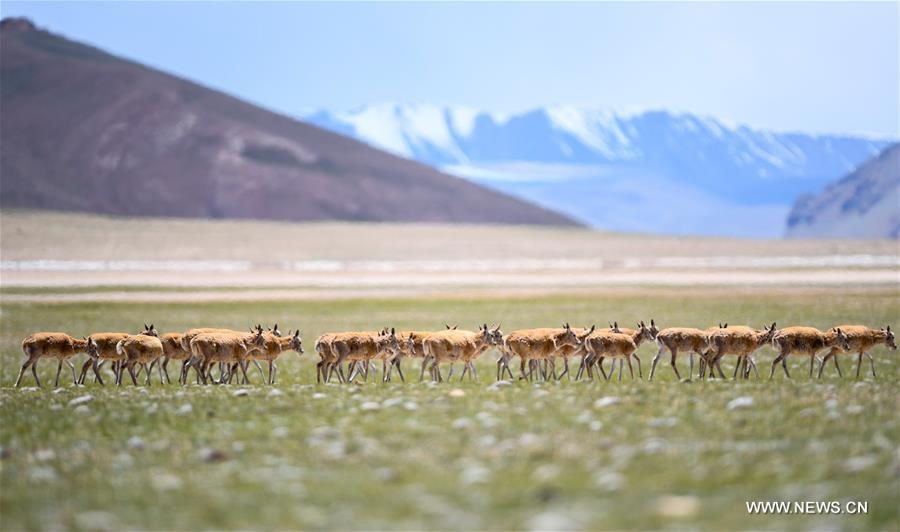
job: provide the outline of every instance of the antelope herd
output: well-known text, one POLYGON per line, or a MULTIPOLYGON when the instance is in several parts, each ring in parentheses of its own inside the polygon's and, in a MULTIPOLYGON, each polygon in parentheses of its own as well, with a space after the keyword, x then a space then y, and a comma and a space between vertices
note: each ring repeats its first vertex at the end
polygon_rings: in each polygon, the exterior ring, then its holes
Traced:
MULTIPOLYGON (((751 370, 759 377, 754 354, 768 344, 776 351, 769 376, 771 380, 779 363, 788 379, 787 356, 809 356, 811 379, 818 354, 827 351, 819 363, 818 378, 829 360, 842 378, 837 355, 856 354, 858 379, 864 356, 868 358, 873 379, 876 375, 871 350, 880 343, 896 351, 895 338, 890 326, 878 329, 857 325, 842 325, 823 331, 810 327, 789 327, 777 330, 775 322, 761 329, 723 324, 706 329, 682 328, 659 329, 653 319, 648 326, 641 320, 634 329, 620 328, 616 322, 604 329, 571 327, 526 329, 503 334, 499 326, 480 325, 475 332, 449 326, 437 331, 398 331, 393 328, 376 331, 326 333, 315 341, 317 382, 368 380, 369 371, 381 360, 383 381, 390 381, 395 370, 403 382, 402 359, 421 359, 420 382, 427 372, 433 381, 443 382, 442 364, 448 365, 447 380, 452 377, 455 363, 463 365, 459 379, 477 380, 476 360, 486 351, 493 348, 498 352, 496 379, 515 378, 509 362, 519 358, 519 380, 571 378, 569 358, 581 357, 575 380, 594 377, 597 372, 609 381, 619 363, 619 381, 626 362, 632 379, 636 362, 639 378, 643 379, 641 363, 635 352, 643 342, 655 342, 658 350, 652 361, 648 379, 652 381, 660 358, 668 352, 675 377, 682 379, 675 362, 679 351, 690 354, 688 379, 694 378, 694 356, 699 358, 698 378, 726 378, 720 364, 725 355, 736 356, 733 379, 750 377, 751 370), (612 361, 608 374, 602 364, 607 358, 612 361)), ((183 332, 160 335, 151 323, 138 334, 118 333, 95 333, 79 339, 65 333, 45 332, 32 334, 21 343, 26 359, 14 384, 18 388, 28 367, 40 387, 36 364, 42 357, 58 360, 54 386, 58 386, 63 363, 71 368, 74 384, 83 385, 90 369, 96 382, 104 384, 101 367, 109 361, 115 383, 120 386, 125 370, 135 386, 142 371, 145 384, 150 385, 154 366, 161 382, 171 383, 167 367, 170 360, 182 361, 178 381, 184 386, 193 370, 197 384, 250 383, 247 370, 252 361, 265 384, 275 385, 277 372, 276 361, 285 350, 304 354, 299 329, 283 336, 277 325, 265 330, 260 324, 246 332, 220 328, 194 328, 183 332), (71 359, 83 351, 88 357, 78 373, 71 359), (264 376, 261 361, 266 363, 269 371, 264 376)))

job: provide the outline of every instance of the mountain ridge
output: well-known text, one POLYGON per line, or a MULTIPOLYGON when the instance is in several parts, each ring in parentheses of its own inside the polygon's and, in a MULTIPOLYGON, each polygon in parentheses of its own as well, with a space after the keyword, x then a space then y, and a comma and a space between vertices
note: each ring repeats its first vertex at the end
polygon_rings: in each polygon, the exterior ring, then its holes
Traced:
POLYGON ((566 216, 446 174, 415 161, 399 158, 357 141, 252 104, 222 92, 41 29, 25 19, 4 19, 0 24, 0 90, 2 146, 0 196, 1 206, 97 212, 105 214, 301 220, 413 221, 578 225, 566 216))
POLYGON ((830 184, 817 194, 803 195, 795 201, 787 220, 785 237, 793 238, 900 238, 900 144, 894 144, 872 159, 865 162, 848 175, 830 184))
POLYGON ((785 218, 795 197, 818 189, 879 152, 891 141, 842 135, 778 133, 741 126, 733 127, 713 118, 655 110, 620 114, 597 107, 557 105, 502 116, 463 106, 381 104, 337 112, 318 111, 304 115, 307 120, 385 149, 552 208, 562 209, 592 226, 613 230, 781 237, 785 218), (660 212, 673 207, 684 211, 677 218, 660 212), (667 191, 663 195, 646 187, 667 191))

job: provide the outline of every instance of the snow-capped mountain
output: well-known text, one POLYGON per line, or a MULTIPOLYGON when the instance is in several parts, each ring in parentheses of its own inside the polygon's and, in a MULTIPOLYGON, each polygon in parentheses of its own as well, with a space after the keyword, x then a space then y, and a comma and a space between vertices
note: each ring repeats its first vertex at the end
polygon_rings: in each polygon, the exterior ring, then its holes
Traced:
POLYGON ((752 236, 780 236, 791 204, 799 194, 819 190, 825 183, 848 173, 864 161, 878 154, 892 139, 772 132, 725 124, 713 118, 662 111, 617 112, 573 106, 550 106, 507 116, 455 106, 378 104, 339 112, 318 111, 302 117, 313 124, 354 137, 369 144, 564 212, 597 227, 612 230, 752 236))

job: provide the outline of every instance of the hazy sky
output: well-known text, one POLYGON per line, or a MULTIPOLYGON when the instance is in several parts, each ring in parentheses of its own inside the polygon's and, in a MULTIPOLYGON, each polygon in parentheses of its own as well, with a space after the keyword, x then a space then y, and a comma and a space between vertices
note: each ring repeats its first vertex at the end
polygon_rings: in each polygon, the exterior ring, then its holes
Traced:
POLYGON ((548 103, 571 103, 616 108, 630 106, 662 108, 708 114, 725 120, 781 130, 825 132, 861 132, 900 137, 900 8, 898 3, 595 3, 591 4, 281 3, 97 3, 1 2, 2 16, 26 15, 48 29, 291 114, 312 108, 338 109, 379 102, 463 104, 492 111, 518 111, 548 103))

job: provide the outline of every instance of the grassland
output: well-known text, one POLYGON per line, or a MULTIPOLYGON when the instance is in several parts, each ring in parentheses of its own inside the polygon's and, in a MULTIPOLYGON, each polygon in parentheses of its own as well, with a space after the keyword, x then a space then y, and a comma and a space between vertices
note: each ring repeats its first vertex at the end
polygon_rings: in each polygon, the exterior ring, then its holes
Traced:
MULTIPOLYGON (((854 365, 843 359, 844 380, 828 368, 822 381, 806 379, 806 360, 792 360, 792 379, 677 383, 669 367, 661 365, 652 384, 643 381, 573 382, 489 386, 494 370, 490 352, 478 365, 482 383, 420 384, 413 364, 406 362, 407 384, 315 385, 311 339, 327 330, 442 327, 444 321, 470 328, 481 322, 503 321, 503 330, 568 321, 583 324, 655 318, 662 326, 749 323, 807 324, 825 328, 839 323, 898 324, 900 300, 894 287, 881 291, 851 289, 741 291, 644 288, 626 293, 466 299, 459 297, 289 302, 119 303, 3 303, 0 309, 0 445, 3 453, 0 498, 1 529, 394 528, 509 529, 587 528, 810 529, 897 530, 900 486, 900 421, 897 416, 900 369, 897 353, 876 349, 878 379, 853 380, 854 365), (308 354, 283 356, 276 394, 256 383, 246 396, 234 396, 237 387, 122 386, 27 390, 10 388, 21 362, 19 341, 32 330, 63 330, 78 334, 107 330, 132 330, 149 321, 165 332, 204 324, 243 327, 258 321, 302 328, 308 354), (869 501, 868 515, 749 516, 743 504, 748 500, 869 501), (752 397, 752 405, 731 410, 726 406, 737 397, 752 397), (69 402, 86 394, 94 399, 78 407, 69 402)), ((646 374, 654 349, 645 345, 640 352, 646 374)), ((46 386, 56 366, 45 361, 40 370, 46 386)), ((761 352, 760 369, 767 374, 772 351, 761 352)))

